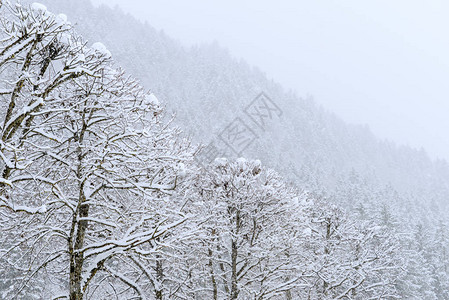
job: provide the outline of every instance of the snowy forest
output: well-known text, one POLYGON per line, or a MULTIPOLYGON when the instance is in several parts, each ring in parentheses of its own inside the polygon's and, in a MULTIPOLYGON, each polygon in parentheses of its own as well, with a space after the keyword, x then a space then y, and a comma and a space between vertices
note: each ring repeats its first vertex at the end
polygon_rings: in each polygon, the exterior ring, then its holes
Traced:
POLYGON ((87 0, 48 0, 37 3, 0 0, 0 299, 252 299, 256 300, 279 299, 449 299, 449 166, 445 160, 433 160, 425 152, 379 139, 367 127, 347 124, 315 103, 312 97, 300 97, 265 76, 263 72, 242 60, 237 60, 216 43, 188 48, 152 27, 117 9, 95 7, 87 0), (232 137, 232 130, 243 124, 249 137, 232 137))

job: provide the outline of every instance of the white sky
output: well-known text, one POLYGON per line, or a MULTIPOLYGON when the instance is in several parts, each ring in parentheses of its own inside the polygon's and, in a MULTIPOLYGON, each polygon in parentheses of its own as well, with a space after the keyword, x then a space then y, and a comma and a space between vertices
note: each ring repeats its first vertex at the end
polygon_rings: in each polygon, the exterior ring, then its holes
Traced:
POLYGON ((106 3, 112 6, 118 5, 124 10, 160 29, 187 45, 217 41, 223 46, 227 47, 234 56, 241 57, 266 72, 268 76, 301 95, 312 94, 317 102, 351 123, 367 124, 380 137, 389 139, 418 148, 423 146, 433 158, 449 158, 449 0, 286 0, 282 1, 248 0, 209 1, 203 0, 92 0, 96 3, 106 3))

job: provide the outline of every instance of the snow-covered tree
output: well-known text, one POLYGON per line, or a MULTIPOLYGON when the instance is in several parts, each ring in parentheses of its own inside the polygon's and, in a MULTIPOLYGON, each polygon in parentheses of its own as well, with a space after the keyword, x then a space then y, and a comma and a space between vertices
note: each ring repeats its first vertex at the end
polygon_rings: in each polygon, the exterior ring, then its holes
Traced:
POLYGON ((297 271, 297 256, 291 246, 295 231, 291 226, 290 218, 294 213, 291 208, 295 195, 276 173, 271 170, 262 167, 258 161, 217 159, 213 165, 199 175, 191 191, 192 207, 197 207, 202 217, 199 226, 202 233, 198 245, 198 255, 202 261, 199 273, 203 276, 197 283, 198 298, 205 299, 282 299, 298 280, 297 271))
POLYGON ((133 257, 144 257, 154 255, 156 241, 168 235, 171 229, 183 223, 186 218, 175 205, 170 206, 170 195, 179 183, 180 166, 191 158, 189 144, 179 136, 179 132, 170 128, 161 116, 162 108, 154 95, 145 93, 139 83, 112 66, 111 53, 99 42, 88 48, 82 38, 74 33, 64 15, 53 15, 41 4, 28 6, 6 3, 1 8, 1 34, 0 53, 2 113, 1 120, 1 148, 2 170, 0 198, 0 221, 3 229, 0 238, 0 253, 4 263, 2 273, 13 274, 10 288, 2 293, 8 297, 32 297, 29 289, 45 282, 36 298, 45 298, 59 294, 74 299, 83 299, 83 295, 97 298, 111 296, 123 298, 130 295, 145 296, 138 277, 127 277, 138 264, 131 265, 133 257))
POLYGON ((308 296, 314 299, 391 299, 399 296, 395 288, 396 280, 400 273, 401 264, 398 258, 398 243, 383 232, 381 227, 359 225, 352 221, 340 210, 323 200, 315 200, 313 205, 309 205, 309 210, 311 233, 308 250, 309 251, 308 264, 310 274, 308 296))
POLYGON ((436 231, 432 237, 430 247, 432 268, 434 281, 435 289, 438 299, 445 299, 449 298, 449 234, 446 221, 439 220, 437 226, 436 231))

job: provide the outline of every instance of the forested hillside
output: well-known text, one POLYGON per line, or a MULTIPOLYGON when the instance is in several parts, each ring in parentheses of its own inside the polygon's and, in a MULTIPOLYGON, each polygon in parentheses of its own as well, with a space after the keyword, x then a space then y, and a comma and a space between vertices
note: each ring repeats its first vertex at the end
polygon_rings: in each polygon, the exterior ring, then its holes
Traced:
MULTIPOLYGON (((280 85, 266 77, 260 70, 230 56, 227 50, 215 44, 186 48, 149 25, 141 23, 117 9, 113 10, 106 7, 95 8, 86 0, 73 2, 68 0, 44 1, 57 11, 69 11, 72 19, 88 41, 100 40, 110 49, 118 63, 143 82, 145 86, 167 102, 168 110, 176 112, 178 122, 198 140, 206 144, 214 139, 236 117, 245 118, 243 110, 263 91, 282 109, 283 115, 269 123, 262 131, 253 128, 261 138, 244 152, 245 156, 258 157, 303 183, 311 183, 307 177, 313 176, 322 185, 333 187, 338 176, 354 171, 370 180, 383 185, 391 184, 402 192, 412 192, 427 196, 434 190, 447 193, 449 169, 445 161, 432 162, 423 150, 416 150, 376 138, 366 127, 349 125, 317 105, 308 97, 302 98, 284 90, 280 85)), ((443 198, 440 204, 447 202, 443 198)))
POLYGON ((63 214, 55 214, 46 206, 64 202, 65 196, 54 190, 55 181, 70 187, 83 176, 67 166, 76 163, 95 175, 90 188, 80 185, 68 194, 71 200, 81 191, 97 201, 111 197, 105 188, 110 182, 115 192, 107 217, 101 209, 94 210, 94 217, 78 215, 79 226, 86 226, 83 220, 97 223, 86 239, 91 245, 77 249, 89 252, 87 262, 79 261, 78 288, 93 298, 117 293, 101 282, 123 282, 122 295, 153 299, 334 299, 447 299, 449 295, 449 224, 447 220, 449 195, 449 168, 444 161, 431 161, 423 150, 415 150, 377 139, 366 127, 349 125, 315 104, 311 97, 301 98, 269 79, 259 70, 233 58, 227 51, 216 44, 187 48, 146 24, 141 23, 117 9, 95 8, 86 0, 43 0, 51 12, 65 12, 82 37, 73 36, 77 46, 65 54, 72 58, 74 76, 87 65, 92 68, 81 75, 84 87, 77 88, 78 80, 65 73, 68 82, 58 81, 59 54, 51 57, 53 46, 68 38, 53 27, 45 37, 58 43, 43 45, 40 52, 21 41, 19 31, 5 38, 0 50, 3 61, 1 78, 4 85, 30 83, 17 91, 23 104, 14 106, 16 88, 1 85, 2 119, 4 163, 2 187, 12 194, 2 194, 2 209, 27 216, 19 219, 4 213, 1 225, 13 231, 3 236, 2 259, 6 276, 0 284, 0 295, 26 295, 30 298, 54 293, 54 286, 41 285, 43 278, 58 285, 65 270, 46 273, 35 260, 42 254, 48 262, 75 263, 79 257, 61 241, 58 250, 41 244, 40 234, 70 235, 71 203, 63 214), (158 186, 122 183, 126 174, 139 177, 125 166, 138 163, 131 157, 122 160, 114 156, 101 176, 93 171, 110 154, 96 147, 100 144, 107 149, 110 142, 126 153, 127 142, 111 138, 112 130, 131 131, 119 111, 124 109, 130 118, 149 113, 142 105, 138 113, 120 106, 115 97, 136 98, 154 111, 154 119, 147 120, 155 132, 142 132, 143 124, 131 135, 144 137, 144 142, 131 141, 143 149, 164 139, 161 148, 155 145, 142 161, 150 162, 158 186), (77 107, 78 102, 61 106, 59 99, 75 99, 86 92, 102 123, 113 122, 110 133, 99 134, 95 121, 85 147, 79 148, 79 136, 83 134, 84 107, 69 114, 65 107, 77 107), (13 131, 7 126, 14 111, 33 111, 34 105, 26 103, 27 92, 45 102, 48 98, 57 113, 54 118, 65 125, 48 131, 49 118, 21 119, 13 131), (168 130, 162 122, 170 122, 155 96, 176 116, 174 123, 207 147, 198 153, 176 129, 168 130), (247 146, 225 143, 234 122, 241 122, 252 135, 247 146), (123 224, 116 208, 130 205, 121 201, 122 193, 129 193, 137 206, 130 210, 123 228, 116 228, 110 223, 123 224), (150 245, 127 248, 119 243, 139 229, 150 245), (257 119, 250 111, 259 103, 268 103, 267 117, 257 119), (35 224, 35 213, 47 221, 54 217, 53 229, 46 231, 35 224), (22 223, 31 226, 23 241, 10 242, 22 223), (161 201, 147 213, 160 216, 147 219, 139 210, 155 200, 161 201), (89 71, 104 76, 104 68, 111 83, 91 81, 89 71), (8 197, 18 198, 26 190, 33 191, 22 205, 17 206, 8 197), (22 257, 16 256, 26 243, 40 245, 22 257), (164 215, 174 229, 157 234, 164 215), (125 78, 120 71, 110 71, 120 65, 142 83, 125 78), (46 52, 53 70, 38 71, 46 52), (26 48, 39 54, 33 64, 27 66, 26 48), (112 238, 114 246, 108 256, 93 249, 105 247, 112 238), (260 160, 285 178, 251 160, 231 159, 240 156, 260 160), (28 156, 37 160, 23 167, 11 164, 28 156), (230 160, 215 160, 200 154, 212 149, 216 157, 227 156, 230 160), (25 131, 33 122, 39 122, 30 141, 25 131), (87 162, 75 151, 95 151, 87 162), (33 65, 37 77, 24 81, 24 76, 33 65), (50 190, 58 200, 45 205, 50 190), (57 150, 41 156, 43 145, 57 150), (60 153, 64 153, 75 162, 64 163, 60 153), (173 184, 178 185, 175 193, 166 193, 173 184), (75 135, 66 141, 53 137, 75 135), (261 210, 257 207, 262 198, 266 202, 261 210), (17 44, 7 47, 13 38, 18 38, 17 44), (189 175, 178 175, 185 166, 189 175), (96 54, 101 58, 98 66, 93 59, 96 54), (160 157, 169 157, 172 161, 160 162, 160 157), (261 221, 251 228, 251 219, 261 221), (125 172, 118 177, 115 167, 125 172), (145 96, 143 89, 149 89, 152 93, 145 96), (108 225, 107 236, 100 236, 108 225), (67 251, 73 258, 62 258, 67 251), (33 200, 31 195, 39 195, 39 201, 33 200), (21 55, 6 55, 13 50, 21 55), (57 172, 47 166, 59 166, 57 172), (56 95, 55 82, 61 91, 56 95), (170 209, 162 204, 172 202, 170 209), (143 194, 144 189, 155 191, 143 194))

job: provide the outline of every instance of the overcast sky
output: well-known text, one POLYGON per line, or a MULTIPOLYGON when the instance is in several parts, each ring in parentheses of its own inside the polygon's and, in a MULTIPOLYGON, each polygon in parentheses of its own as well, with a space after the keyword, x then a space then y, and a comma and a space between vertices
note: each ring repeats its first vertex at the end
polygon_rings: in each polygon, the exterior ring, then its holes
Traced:
POLYGON ((107 3, 112 6, 118 5, 124 10, 160 29, 186 45, 216 41, 230 50, 231 54, 259 67, 271 78, 281 83, 285 88, 295 90, 300 96, 310 94, 324 107, 351 123, 367 124, 378 136, 418 148, 424 147, 433 158, 449 158, 449 0, 287 0, 282 1, 240 0, 215 1, 197 0, 106 0, 94 0, 95 3, 107 3))

